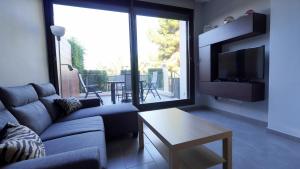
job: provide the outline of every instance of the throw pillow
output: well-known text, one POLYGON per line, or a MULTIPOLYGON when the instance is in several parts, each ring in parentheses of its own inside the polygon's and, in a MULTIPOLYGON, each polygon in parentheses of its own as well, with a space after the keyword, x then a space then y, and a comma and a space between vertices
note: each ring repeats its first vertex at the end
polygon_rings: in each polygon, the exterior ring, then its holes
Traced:
POLYGON ((82 106, 81 102, 76 98, 74 97, 68 97, 70 98, 66 98, 56 99, 55 102, 56 103, 64 110, 65 115, 68 115, 80 109, 82 106))
POLYGON ((6 132, 3 138, 0 143, 0 160, 1 164, 7 164, 20 161, 37 158, 43 157, 46 155, 45 150, 44 144, 42 142, 39 136, 33 131, 27 127, 26 126, 9 123, 7 123, 6 130, 6 132))

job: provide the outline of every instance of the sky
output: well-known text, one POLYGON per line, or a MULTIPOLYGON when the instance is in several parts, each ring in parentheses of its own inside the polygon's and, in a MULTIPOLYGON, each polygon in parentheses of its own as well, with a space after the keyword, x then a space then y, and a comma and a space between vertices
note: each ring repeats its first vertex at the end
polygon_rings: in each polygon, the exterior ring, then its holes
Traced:
MULTIPOLYGON (((85 48, 84 65, 87 70, 114 68, 124 69, 125 68, 130 69, 130 54, 129 31, 129 17, 128 13, 115 12, 93 9, 59 5, 54 5, 54 24, 65 27, 66 31, 64 38, 70 39, 69 38, 73 37, 85 48)), ((153 17, 137 16, 138 34, 138 53, 140 62, 146 61, 150 55, 157 54, 158 50, 158 46, 153 43, 146 37, 148 30, 153 29, 159 29, 158 18, 153 17)))

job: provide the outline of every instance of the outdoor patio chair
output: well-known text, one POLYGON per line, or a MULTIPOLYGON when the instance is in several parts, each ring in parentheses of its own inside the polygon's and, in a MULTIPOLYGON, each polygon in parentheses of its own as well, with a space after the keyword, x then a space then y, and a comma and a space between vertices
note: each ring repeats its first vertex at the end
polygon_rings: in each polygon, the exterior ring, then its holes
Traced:
POLYGON ((128 102, 130 101, 130 97, 132 97, 132 89, 131 78, 131 74, 130 72, 127 72, 124 74, 124 78, 125 82, 122 89, 122 101, 124 102, 128 102))
MULTIPOLYGON (((123 84, 121 83, 117 83, 116 86, 116 90, 115 88, 116 92, 116 96, 119 102, 120 98, 124 97, 122 96, 123 84)), ((119 82, 124 81, 124 75, 117 75, 115 78, 115 80, 119 82)))
POLYGON ((101 105, 104 105, 103 101, 100 95, 98 94, 103 92, 98 90, 97 91, 97 87, 100 85, 94 84, 90 85, 86 85, 84 81, 83 80, 82 76, 79 72, 78 76, 79 76, 80 83, 84 90, 85 94, 85 98, 87 98, 90 93, 93 93, 94 94, 99 98, 101 105))
POLYGON ((156 97, 156 94, 159 98, 160 100, 161 98, 157 90, 157 84, 158 76, 158 72, 156 71, 152 73, 152 77, 150 82, 147 84, 148 88, 147 90, 146 88, 147 92, 144 100, 146 100, 147 97, 150 91, 152 93, 153 97, 156 97))

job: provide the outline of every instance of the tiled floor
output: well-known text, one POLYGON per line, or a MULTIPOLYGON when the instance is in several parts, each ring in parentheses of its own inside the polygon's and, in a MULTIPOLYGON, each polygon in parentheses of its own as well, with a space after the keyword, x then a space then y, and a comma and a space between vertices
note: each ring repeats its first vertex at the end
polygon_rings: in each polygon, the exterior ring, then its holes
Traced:
MULTIPOLYGON (((300 165, 300 143, 273 134, 266 131, 264 127, 255 125, 248 122, 240 121, 242 120, 227 117, 223 114, 219 114, 215 112, 204 110, 190 112, 193 114, 233 130, 233 169, 298 169, 300 165)), ((136 139, 124 138, 124 139, 108 143, 108 169, 166 169, 168 168, 167 164, 150 142, 149 140, 145 139, 145 148, 143 151, 139 151, 138 146, 138 142, 136 139)), ((221 154, 221 142, 219 141, 206 145, 219 154, 221 154)), ((213 169, 219 169, 223 167, 219 165, 212 168, 213 169)))
POLYGON ((152 145, 149 141, 150 140, 145 139, 145 147, 142 151, 138 149, 138 139, 125 138, 121 140, 109 143, 107 148, 108 154, 108 169, 168 169, 167 164, 164 160, 152 145))

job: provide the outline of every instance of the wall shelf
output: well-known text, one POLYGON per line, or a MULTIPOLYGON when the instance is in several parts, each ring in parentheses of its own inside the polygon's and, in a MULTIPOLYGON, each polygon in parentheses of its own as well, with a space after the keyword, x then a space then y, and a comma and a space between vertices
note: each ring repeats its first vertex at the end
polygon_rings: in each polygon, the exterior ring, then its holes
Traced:
POLYGON ((255 36, 260 35, 266 33, 266 16, 263 14, 254 13, 247 16, 243 16, 240 18, 232 22, 221 26, 199 35, 199 47, 202 47, 218 43, 228 43, 234 41, 236 41, 255 36))

